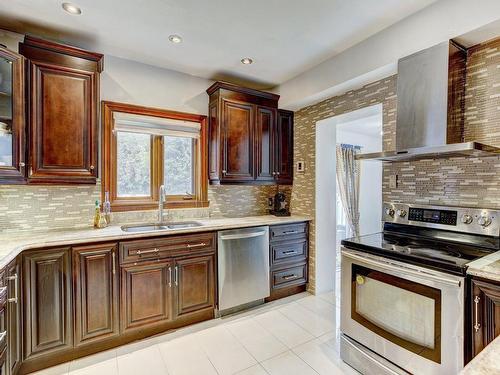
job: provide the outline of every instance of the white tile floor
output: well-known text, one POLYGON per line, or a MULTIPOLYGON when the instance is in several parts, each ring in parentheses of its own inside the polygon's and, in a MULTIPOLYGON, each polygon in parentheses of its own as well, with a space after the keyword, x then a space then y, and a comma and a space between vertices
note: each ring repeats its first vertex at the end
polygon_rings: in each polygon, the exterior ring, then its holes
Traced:
POLYGON ((338 308, 333 293, 316 296, 305 293, 263 305, 255 309, 229 317, 208 321, 91 356, 80 359, 38 372, 41 375, 134 375, 138 374, 157 375, 307 375, 357 374, 356 372, 341 361, 338 350, 339 324, 338 308))

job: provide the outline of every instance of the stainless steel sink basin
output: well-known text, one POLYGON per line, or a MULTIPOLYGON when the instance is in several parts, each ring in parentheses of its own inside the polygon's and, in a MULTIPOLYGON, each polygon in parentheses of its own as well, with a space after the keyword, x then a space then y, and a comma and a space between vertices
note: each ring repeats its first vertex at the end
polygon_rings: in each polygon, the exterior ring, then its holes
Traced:
POLYGON ((202 224, 198 222, 192 221, 190 222, 177 222, 157 224, 142 224, 130 225, 122 226, 121 229, 126 232, 142 232, 153 231, 170 230, 174 230, 198 227, 202 226, 202 224))

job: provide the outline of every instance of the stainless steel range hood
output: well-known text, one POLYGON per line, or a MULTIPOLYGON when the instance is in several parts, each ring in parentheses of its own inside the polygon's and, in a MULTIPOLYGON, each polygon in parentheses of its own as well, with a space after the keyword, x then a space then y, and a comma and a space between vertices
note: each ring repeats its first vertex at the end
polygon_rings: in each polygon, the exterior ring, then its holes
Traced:
POLYGON ((361 160, 373 159, 387 161, 400 161, 456 157, 485 156, 500 153, 500 148, 473 141, 464 142, 464 109, 465 75, 467 52, 464 48, 453 42, 445 42, 402 59, 398 60, 396 140, 396 151, 362 154, 356 157, 361 160))

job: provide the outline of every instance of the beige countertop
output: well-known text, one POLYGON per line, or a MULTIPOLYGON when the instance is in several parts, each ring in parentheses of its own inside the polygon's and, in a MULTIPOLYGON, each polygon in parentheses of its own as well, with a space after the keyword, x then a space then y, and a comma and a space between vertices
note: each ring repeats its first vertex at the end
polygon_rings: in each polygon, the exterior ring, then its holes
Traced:
POLYGON ((195 221, 200 222, 203 226, 176 230, 154 231, 135 233, 123 232, 120 225, 112 225, 102 229, 95 229, 90 227, 85 229, 74 229, 51 231, 33 234, 28 233, 0 234, 0 268, 4 267, 24 250, 47 247, 107 241, 118 241, 132 239, 191 233, 223 230, 264 225, 271 225, 292 223, 296 222, 309 221, 309 218, 297 216, 281 217, 277 217, 270 215, 258 216, 235 218, 220 218, 200 219, 195 221))
POLYGON ((500 251, 496 252, 476 260, 468 264, 467 274, 475 276, 500 282, 500 251))
POLYGON ((494 341, 487 346, 461 371, 461 374, 466 375, 485 375, 500 374, 500 337, 497 337, 494 341))

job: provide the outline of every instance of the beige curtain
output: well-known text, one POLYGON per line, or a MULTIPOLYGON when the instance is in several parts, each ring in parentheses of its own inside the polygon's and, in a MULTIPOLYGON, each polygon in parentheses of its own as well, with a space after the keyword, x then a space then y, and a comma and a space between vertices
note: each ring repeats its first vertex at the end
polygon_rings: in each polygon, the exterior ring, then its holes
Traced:
POLYGON ((344 144, 340 144, 336 146, 336 173, 340 196, 347 220, 350 228, 354 236, 359 236, 359 195, 360 173, 360 162, 355 159, 356 153, 360 150, 359 146, 348 145, 344 144))

